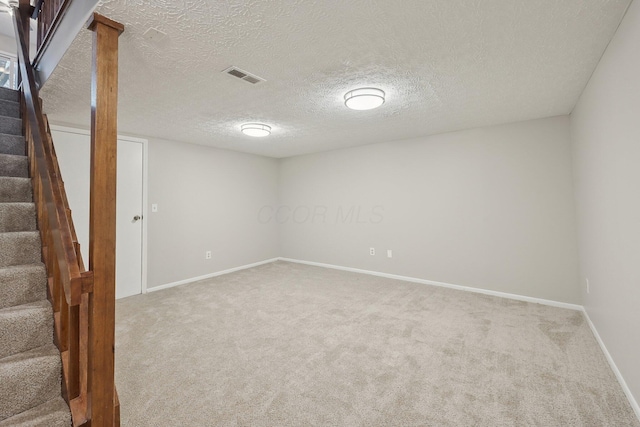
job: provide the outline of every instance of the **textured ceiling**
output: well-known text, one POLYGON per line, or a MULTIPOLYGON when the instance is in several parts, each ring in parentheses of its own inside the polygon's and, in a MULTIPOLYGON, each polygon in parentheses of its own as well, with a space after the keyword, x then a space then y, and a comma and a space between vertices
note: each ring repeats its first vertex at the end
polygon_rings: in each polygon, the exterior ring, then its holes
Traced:
MULTIPOLYGON (((570 113, 631 0, 216 0, 153 1, 103 0, 97 11, 126 25, 120 40, 119 132, 201 144, 276 157, 282 157, 358 145, 403 139, 473 127, 570 113), (387 92, 387 101, 379 110, 351 111, 343 105, 343 96, 349 89, 373 85, 387 92), (240 123, 259 121, 274 127, 269 138, 252 138, 239 133, 240 123), (268 80, 255 86, 220 72, 232 64, 268 80), (150 41, 142 35, 151 26, 167 34, 164 40, 150 41)), ((89 121, 91 35, 85 29, 77 38, 41 94, 51 121, 87 126, 89 121)))

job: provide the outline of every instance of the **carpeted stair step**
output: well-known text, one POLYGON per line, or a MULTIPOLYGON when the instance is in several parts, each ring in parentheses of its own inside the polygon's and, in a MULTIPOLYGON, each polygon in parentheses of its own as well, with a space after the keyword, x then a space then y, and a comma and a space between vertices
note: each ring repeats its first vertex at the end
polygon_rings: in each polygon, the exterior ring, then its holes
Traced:
POLYGON ((5 116, 9 117, 20 118, 20 103, 6 100, 2 100, 0 103, 0 116, 5 116))
POLYGON ((0 102, 2 102, 1 100, 6 100, 15 102, 19 102, 19 93, 18 91, 5 88, 0 88, 0 98, 0 102))
POLYGON ((19 95, 17 91, 0 88, 0 427, 31 427, 36 426, 59 427, 71 427, 71 418, 69 408, 61 396, 61 364, 60 353, 53 343, 54 319, 52 307, 47 298, 47 276, 45 267, 41 261, 41 243, 36 220, 37 215, 32 196, 32 188, 20 114, 19 95))
POLYGON ((25 156, 14 155, 4 154, 0 154, 0 175, 8 177, 18 177, 27 178, 29 177, 28 164, 28 158, 25 156))
POLYGON ((37 426, 56 427, 71 427, 71 418, 69 408, 66 403, 61 397, 57 397, 40 405, 0 422, 0 427, 33 427, 37 426))
POLYGON ((46 282, 47 284, 46 269, 42 263, 37 264, 21 265, 0 268, 0 309, 21 305, 46 299, 46 282))
POLYGON ((41 249, 39 232, 35 231, 27 231, 23 232, 0 233, 0 268, 10 266, 30 264, 36 264, 41 262, 41 249))
POLYGON ((0 133, 0 153, 5 154, 21 155, 25 155, 25 141, 23 136, 19 135, 12 135, 0 133))
POLYGON ((35 203, 0 203, 0 233, 8 232, 29 231, 34 231, 37 229, 36 224, 36 218, 35 203))
POLYGON ((4 358, 12 355, 30 350, 53 342, 53 313, 51 305, 47 299, 16 306, 0 309, 0 358, 4 358))
POLYGON ((0 133, 8 134, 13 135, 22 135, 22 120, 19 118, 0 116, 0 133))
POLYGON ((31 180, 29 178, 9 177, 0 176, 0 203, 15 202, 32 202, 31 180))
POLYGON ((54 344, 49 344, 31 350, 0 359, 0 404, 0 421, 28 410, 60 396, 61 392, 61 363, 60 354, 54 344))

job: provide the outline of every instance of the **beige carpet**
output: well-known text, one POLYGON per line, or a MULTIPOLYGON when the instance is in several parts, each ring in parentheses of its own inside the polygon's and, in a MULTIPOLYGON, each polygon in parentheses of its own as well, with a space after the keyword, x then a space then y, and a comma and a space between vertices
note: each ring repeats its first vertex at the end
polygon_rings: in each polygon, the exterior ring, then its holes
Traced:
POLYGON ((640 425, 580 312, 411 283, 289 263, 279 262, 188 285, 120 300, 117 306, 117 384, 122 407, 122 426, 566 426, 640 426, 640 425))

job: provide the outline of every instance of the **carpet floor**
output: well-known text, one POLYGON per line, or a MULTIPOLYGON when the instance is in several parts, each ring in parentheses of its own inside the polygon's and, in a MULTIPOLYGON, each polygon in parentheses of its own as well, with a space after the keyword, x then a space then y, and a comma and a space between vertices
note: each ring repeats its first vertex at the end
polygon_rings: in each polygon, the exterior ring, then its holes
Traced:
POLYGON ((292 263, 278 262, 203 281, 117 301, 116 381, 120 398, 123 426, 466 426, 640 426, 638 421, 581 312, 465 292, 292 263))

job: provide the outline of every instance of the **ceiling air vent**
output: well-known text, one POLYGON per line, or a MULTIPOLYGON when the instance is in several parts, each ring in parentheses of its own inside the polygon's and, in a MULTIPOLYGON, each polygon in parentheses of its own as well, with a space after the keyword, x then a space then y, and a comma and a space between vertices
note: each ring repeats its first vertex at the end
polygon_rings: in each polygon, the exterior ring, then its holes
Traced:
POLYGON ((167 34, 155 28, 151 27, 144 32, 143 35, 144 38, 150 41, 157 42, 161 42, 165 40, 167 36, 167 34))
POLYGON ((223 72, 236 78, 238 78, 252 84, 257 84, 266 80, 262 78, 240 69, 234 66, 230 67, 230 68, 223 70, 223 72))

